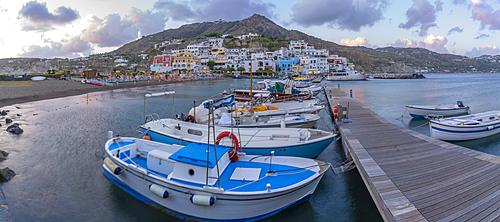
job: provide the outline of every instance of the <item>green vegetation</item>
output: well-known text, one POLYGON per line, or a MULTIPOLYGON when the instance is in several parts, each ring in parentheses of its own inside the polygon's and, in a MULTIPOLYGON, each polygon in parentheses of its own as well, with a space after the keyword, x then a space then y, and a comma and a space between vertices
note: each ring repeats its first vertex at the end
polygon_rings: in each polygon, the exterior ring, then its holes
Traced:
POLYGON ((237 72, 238 71, 242 72, 245 71, 245 68, 241 66, 237 68, 237 72))
POLYGON ((258 70, 254 72, 259 73, 266 73, 273 74, 275 73, 271 70, 258 70))
POLYGON ((221 36, 222 35, 218 32, 213 32, 209 34, 205 34, 204 36, 209 37, 215 37, 220 38, 221 36))
POLYGON ((227 39, 231 39, 235 37, 232 35, 228 35, 224 37, 227 39))
POLYGON ((207 65, 212 71, 215 65, 215 61, 211 60, 210 59, 207 63, 207 65))

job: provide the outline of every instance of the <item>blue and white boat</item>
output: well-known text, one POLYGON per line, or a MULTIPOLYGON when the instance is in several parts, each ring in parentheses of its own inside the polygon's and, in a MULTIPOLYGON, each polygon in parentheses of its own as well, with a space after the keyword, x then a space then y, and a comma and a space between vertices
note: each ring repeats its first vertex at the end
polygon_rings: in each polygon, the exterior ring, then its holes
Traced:
POLYGON ((128 193, 141 201, 162 209, 171 215, 184 220, 205 221, 255 221, 271 216, 293 205, 306 201, 310 198, 330 164, 316 160, 297 157, 267 156, 256 156, 239 153, 239 160, 235 161, 230 157, 231 148, 204 144, 192 143, 186 146, 172 145, 134 138, 119 137, 110 139, 106 142, 105 149, 107 155, 102 166, 103 173, 109 180, 128 193))
POLYGON ((407 105, 406 108, 411 117, 417 118, 421 117, 444 116, 442 117, 450 116, 454 116, 458 115, 467 114, 470 112, 470 108, 468 106, 464 106, 462 101, 457 101, 457 104, 445 105, 407 105))
MULTIPOLYGON (((220 141, 223 144, 240 143, 244 153, 252 155, 267 155, 273 150, 277 156, 293 156, 310 158, 314 158, 318 156, 329 146, 336 136, 333 132, 329 132, 315 129, 289 128, 243 128, 239 129, 233 128, 232 131, 236 136, 237 142, 232 139, 225 138, 220 141)), ((207 143, 209 136, 214 137, 208 134, 208 129, 207 125, 193 123, 172 119, 155 119, 140 126, 143 134, 148 134, 152 140, 164 143, 171 144, 187 145, 191 143, 207 143)), ((231 128, 215 126, 216 135, 232 130, 231 128)))
POLYGON ((458 141, 478 139, 500 133, 500 111, 497 110, 480 113, 456 117, 430 119, 430 135, 435 138, 450 141, 458 141))

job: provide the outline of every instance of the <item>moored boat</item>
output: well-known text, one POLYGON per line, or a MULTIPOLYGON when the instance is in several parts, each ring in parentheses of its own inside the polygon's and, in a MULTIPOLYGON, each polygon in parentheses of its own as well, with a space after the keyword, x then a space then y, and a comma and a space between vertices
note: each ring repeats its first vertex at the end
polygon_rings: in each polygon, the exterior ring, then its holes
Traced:
POLYGON ((470 108, 468 106, 464 106, 462 101, 457 101, 457 104, 449 105, 407 105, 406 108, 411 117, 415 117, 438 116, 452 116, 466 114, 470 112, 470 108))
POLYGON ((496 110, 476 114, 454 117, 429 119, 430 131, 431 138, 432 137, 443 140, 452 141, 458 141, 478 139, 500 133, 500 111, 496 110))
POLYGON ((238 158, 230 157, 234 150, 228 147, 194 143, 186 146, 170 145, 135 138, 119 137, 108 140, 105 145, 107 157, 102 166, 103 174, 113 183, 131 195, 144 202, 161 208, 170 214, 181 219, 199 221, 253 221, 265 218, 275 214, 292 205, 306 201, 310 198, 322 177, 330 165, 321 161, 297 157, 261 156, 246 155, 242 152, 234 155, 238 158))
POLYGON ((351 69, 348 69, 344 71, 331 72, 326 78, 329 81, 363 81, 367 80, 367 78, 365 74, 362 74, 355 70, 351 69))
MULTIPOLYGON (((313 114, 317 113, 326 106, 322 104, 318 104, 319 100, 310 100, 300 101, 302 100, 271 103, 265 103, 253 106, 243 103, 237 103, 225 96, 223 100, 219 99, 212 100, 213 103, 215 118, 221 118, 224 113, 238 118, 241 114, 251 110, 260 116, 272 116, 296 114, 305 114, 303 113, 313 114), (234 110, 229 106, 233 105, 234 110), (223 101, 225 102, 218 102, 223 101)), ((202 123, 208 121, 208 107, 207 102, 211 100, 205 100, 203 103, 196 107, 191 109, 188 114, 188 117, 193 118, 196 123, 202 123)))
MULTIPOLYGON (((241 147, 244 152, 251 155, 266 155, 273 151, 280 156, 294 156, 310 158, 314 158, 318 156, 329 146, 336 136, 334 133, 320 130, 295 128, 244 128, 238 129, 234 128, 232 133, 237 134, 236 138, 241 143, 241 147)), ((207 143, 209 138, 207 125, 198 124, 172 119, 156 119, 139 126, 144 134, 148 134, 152 140, 164 143, 186 145, 192 143, 207 143)), ((213 126, 217 136, 231 130, 226 127, 213 126)), ((231 144, 235 142, 235 138, 229 139, 225 138, 221 140, 222 144, 231 144)))
POLYGON ((260 116, 256 113, 252 114, 248 113, 245 115, 240 115, 232 120, 228 114, 224 114, 220 119, 216 119, 217 125, 223 127, 227 127, 252 128, 278 128, 282 126, 284 127, 303 128, 313 128, 321 117, 320 115, 316 114, 298 114, 294 115, 274 116, 260 116))
POLYGON ((42 76, 33 76, 35 77, 31 77, 31 81, 39 81, 46 80, 46 77, 42 76))
POLYGON ((281 102, 297 100, 308 100, 312 98, 311 94, 304 93, 300 93, 292 94, 292 90, 290 88, 290 93, 272 93, 267 90, 259 90, 239 89, 233 90, 234 96, 235 101, 242 102, 247 102, 256 101, 261 98, 265 101, 272 102, 281 102))

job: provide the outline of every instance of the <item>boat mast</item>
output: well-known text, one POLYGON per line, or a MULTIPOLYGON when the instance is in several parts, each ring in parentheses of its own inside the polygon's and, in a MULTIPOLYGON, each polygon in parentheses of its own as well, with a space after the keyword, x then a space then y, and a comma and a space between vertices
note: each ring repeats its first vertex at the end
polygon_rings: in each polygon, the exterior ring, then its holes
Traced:
MULTIPOLYGON (((216 136, 215 128, 214 115, 213 109, 210 109, 210 110, 212 117, 213 134, 214 138, 214 152, 216 163, 217 172, 217 176, 218 188, 220 188, 220 174, 218 165, 218 161, 216 145, 217 145, 215 140, 216 136)), ((213 105, 210 107, 213 108, 213 105)))
POLYGON ((251 82, 250 93, 251 98, 253 98, 253 92, 252 94, 253 84, 253 78, 252 71, 252 67, 249 68, 251 78, 251 82))

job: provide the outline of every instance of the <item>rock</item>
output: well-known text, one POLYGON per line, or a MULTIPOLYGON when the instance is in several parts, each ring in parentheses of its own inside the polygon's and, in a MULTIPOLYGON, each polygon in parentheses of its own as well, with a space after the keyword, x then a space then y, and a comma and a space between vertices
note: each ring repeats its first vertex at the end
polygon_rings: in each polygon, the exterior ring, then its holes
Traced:
POLYGON ((17 114, 18 117, 23 116, 21 114, 17 114))
POLYGON ((23 131, 19 126, 19 124, 15 123, 13 124, 6 129, 8 132, 13 133, 18 135, 22 133, 23 133, 23 131))
POLYGON ((8 114, 7 113, 5 110, 2 110, 0 113, 0 115, 4 116, 8 114))
POLYGON ((0 169, 0 182, 7 182, 11 180, 16 174, 14 171, 7 167, 6 168, 0 169))
POLYGON ((10 154, 8 152, 1 150, 0 149, 0 154, 4 157, 6 157, 10 154))
POLYGON ((6 158, 2 156, 0 156, 0 162, 4 160, 6 160, 6 158))
POLYGON ((12 123, 12 119, 8 118, 6 118, 6 124, 12 123))

